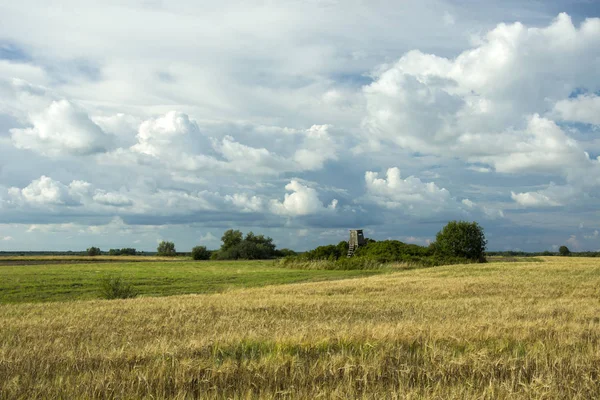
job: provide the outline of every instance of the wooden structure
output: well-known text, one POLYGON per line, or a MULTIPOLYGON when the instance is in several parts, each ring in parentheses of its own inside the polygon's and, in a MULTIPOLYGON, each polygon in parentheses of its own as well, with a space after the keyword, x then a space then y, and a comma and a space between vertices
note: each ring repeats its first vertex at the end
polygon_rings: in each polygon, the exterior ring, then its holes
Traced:
POLYGON ((362 230, 350 230, 349 248, 348 251, 347 257, 352 257, 355 251, 358 247, 363 245, 366 244, 362 230))

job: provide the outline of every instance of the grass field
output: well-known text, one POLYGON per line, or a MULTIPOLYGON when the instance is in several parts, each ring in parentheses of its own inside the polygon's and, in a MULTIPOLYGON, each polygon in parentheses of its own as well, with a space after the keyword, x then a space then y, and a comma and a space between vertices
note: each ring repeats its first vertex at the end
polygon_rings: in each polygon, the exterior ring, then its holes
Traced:
POLYGON ((20 399, 51 398, 73 399, 194 398, 384 398, 487 399, 600 399, 600 259, 549 258, 541 262, 519 262, 444 266, 355 279, 234 290, 221 293, 106 301, 85 301, 0 305, 0 398, 20 399))
POLYGON ((275 261, 220 261, 216 262, 178 261, 171 259, 132 257, 94 257, 94 261, 90 262, 90 257, 82 258, 89 263, 80 263, 81 258, 73 258, 78 264, 63 264, 69 260, 65 257, 34 257, 23 259, 16 258, 4 259, 0 258, 0 303, 56 301, 96 299, 101 297, 100 289, 102 280, 107 277, 121 277, 143 296, 161 296, 196 293, 213 293, 238 288, 311 281, 328 280, 372 275, 385 271, 337 271, 288 269, 278 267, 275 261), (18 264, 11 265, 16 259, 18 264), (45 260, 46 264, 37 264, 45 260))

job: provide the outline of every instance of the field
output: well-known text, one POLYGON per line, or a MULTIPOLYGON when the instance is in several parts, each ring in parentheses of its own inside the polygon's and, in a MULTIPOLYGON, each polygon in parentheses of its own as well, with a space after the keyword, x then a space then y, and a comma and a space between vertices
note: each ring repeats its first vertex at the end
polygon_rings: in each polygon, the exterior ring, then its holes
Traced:
POLYGON ((304 270, 277 268, 275 261, 237 261, 199 262, 157 257, 122 256, 114 257, 52 257, 22 257, 0 258, 0 304, 7 303, 98 299, 101 295, 100 291, 102 280, 108 277, 120 277, 131 285, 143 296, 161 296, 196 293, 214 293, 238 288, 310 281, 327 280, 372 275, 385 271, 348 271, 304 270))
MULTIPOLYGON (((0 304, 0 399, 63 398, 131 399, 136 398, 370 398, 494 399, 499 398, 600 399, 600 259, 546 257, 542 262, 522 262, 458 265, 404 271, 354 279, 277 285, 229 290, 220 293, 129 299, 0 304)), ((7 268, 30 268, 29 275, 20 275, 23 282, 36 278, 36 272, 49 266, 0 267, 3 287, 7 268)), ((261 271, 269 265, 234 263, 214 265, 261 271)), ((123 273, 132 272, 140 263, 113 266, 123 273)), ((67 272, 59 281, 68 281, 67 272)))

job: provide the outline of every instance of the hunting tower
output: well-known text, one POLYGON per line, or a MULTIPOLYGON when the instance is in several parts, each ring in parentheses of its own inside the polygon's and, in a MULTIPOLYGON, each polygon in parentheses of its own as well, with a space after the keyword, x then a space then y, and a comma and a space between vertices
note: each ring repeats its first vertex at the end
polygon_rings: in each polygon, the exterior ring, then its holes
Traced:
POLYGON ((347 257, 352 257, 355 251, 358 247, 363 245, 366 244, 362 230, 350 230, 349 248, 348 251, 347 257))

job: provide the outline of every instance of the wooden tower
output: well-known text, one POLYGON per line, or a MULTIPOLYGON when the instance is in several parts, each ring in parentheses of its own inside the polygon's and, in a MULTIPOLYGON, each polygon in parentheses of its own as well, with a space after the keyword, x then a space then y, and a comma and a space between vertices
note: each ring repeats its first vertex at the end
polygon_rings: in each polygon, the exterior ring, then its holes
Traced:
POLYGON ((358 247, 363 245, 366 244, 362 230, 350 230, 349 248, 348 251, 347 257, 352 257, 355 251, 358 247))

